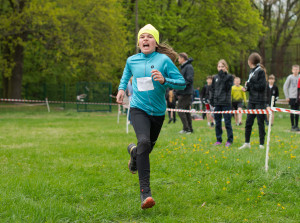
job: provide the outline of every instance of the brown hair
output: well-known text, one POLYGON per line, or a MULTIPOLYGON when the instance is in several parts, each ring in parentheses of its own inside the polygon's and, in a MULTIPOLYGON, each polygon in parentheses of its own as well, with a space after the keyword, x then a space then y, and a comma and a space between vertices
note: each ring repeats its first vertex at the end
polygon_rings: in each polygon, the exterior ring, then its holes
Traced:
POLYGON ((207 76, 206 80, 209 79, 213 79, 213 77, 211 76, 207 76))
POLYGON ((270 76, 269 74, 269 79, 274 79, 275 81, 275 77, 272 73, 270 76))
POLYGON ((266 67, 265 69, 264 65, 260 64, 260 67, 264 70, 265 74, 265 79, 268 80, 268 77, 266 67))
POLYGON ((156 51, 160 53, 165 54, 174 62, 172 63, 175 63, 178 57, 178 53, 177 52, 173 50, 173 48, 166 43, 164 42, 165 43, 157 44, 157 49, 156 51))
POLYGON ((183 58, 185 59, 183 60, 188 60, 188 56, 187 53, 183 52, 178 54, 180 55, 179 56, 183 58))
POLYGON ((249 60, 251 64, 256 65, 262 62, 261 56, 257 53, 254 53, 250 54, 250 55, 248 59, 248 62, 249 60))
POLYGON ((228 65, 226 61, 227 60, 222 59, 218 61, 218 65, 220 63, 224 65, 227 71, 229 70, 228 65))

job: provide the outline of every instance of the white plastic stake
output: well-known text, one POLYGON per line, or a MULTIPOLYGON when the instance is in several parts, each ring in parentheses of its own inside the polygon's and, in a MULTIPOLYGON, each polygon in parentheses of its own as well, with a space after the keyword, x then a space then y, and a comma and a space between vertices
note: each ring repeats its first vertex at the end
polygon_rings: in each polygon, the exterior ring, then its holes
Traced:
POLYGON ((118 113, 117 118, 117 122, 119 125, 119 121, 120 111, 120 103, 118 106, 118 113))
POLYGON ((270 136, 271 130, 272 118, 273 114, 272 109, 274 104, 275 96, 272 96, 271 103, 271 110, 268 111, 270 112, 269 119, 269 124, 268 128, 267 143, 266 151, 265 166, 265 170, 267 173, 268 169, 268 165, 269 155, 269 150, 270 136))
POLYGON ((49 113, 50 111, 50 109, 47 97, 46 99, 45 99, 48 111, 49 113))
POLYGON ((129 104, 127 112, 126 125, 126 132, 128 135, 129 118, 130 108, 130 101, 129 104))

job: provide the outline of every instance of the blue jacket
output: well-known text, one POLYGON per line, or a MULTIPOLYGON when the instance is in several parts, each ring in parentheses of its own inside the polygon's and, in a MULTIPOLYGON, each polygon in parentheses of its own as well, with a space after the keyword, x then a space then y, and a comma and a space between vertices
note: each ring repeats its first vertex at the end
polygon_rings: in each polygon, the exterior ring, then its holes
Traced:
POLYGON ((154 116, 161 116, 165 114, 166 107, 166 103, 165 96, 166 88, 180 89, 184 89, 186 86, 184 79, 177 68, 168 56, 157 52, 154 52, 150 54, 139 53, 132 56, 127 59, 126 63, 120 83, 118 90, 125 90, 128 82, 131 76, 133 76, 132 84, 133 90, 133 95, 130 103, 130 107, 136 108, 140 109, 144 111, 148 114, 154 116), (151 77, 151 71, 155 69, 161 72, 165 79, 165 83, 161 84, 157 81, 152 80, 154 88, 153 90, 143 91, 139 91, 137 85, 137 78, 146 77, 151 77))

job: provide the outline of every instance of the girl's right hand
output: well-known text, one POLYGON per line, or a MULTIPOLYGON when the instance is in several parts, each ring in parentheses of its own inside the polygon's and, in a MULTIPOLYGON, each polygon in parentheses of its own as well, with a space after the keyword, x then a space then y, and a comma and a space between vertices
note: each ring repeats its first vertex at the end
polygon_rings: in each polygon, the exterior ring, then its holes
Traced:
POLYGON ((123 104, 123 102, 125 91, 123 90, 119 90, 117 95, 116 98, 116 102, 119 104, 123 104))

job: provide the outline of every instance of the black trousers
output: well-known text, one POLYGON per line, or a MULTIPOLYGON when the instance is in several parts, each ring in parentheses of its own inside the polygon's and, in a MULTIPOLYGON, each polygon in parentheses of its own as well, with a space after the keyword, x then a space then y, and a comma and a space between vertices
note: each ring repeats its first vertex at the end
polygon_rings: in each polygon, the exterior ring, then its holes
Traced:
MULTIPOLYGON (((245 141, 246 143, 250 143, 250 139, 252 130, 252 127, 254 123, 255 118, 257 117, 257 121, 259 129, 259 131, 260 145, 264 145, 265 139, 265 134, 266 136, 264 122, 265 118, 265 114, 247 114, 247 116, 245 128, 245 141)), ((264 109, 266 108, 264 104, 250 103, 249 101, 248 105, 248 109, 264 109)))
MULTIPOLYGON (((176 113, 177 112, 173 111, 173 119, 171 119, 171 111, 168 111, 169 120, 173 120, 175 123, 176 119, 176 113)), ((176 105, 176 103, 171 103, 167 102, 167 107, 170 108, 175 109, 176 105)))
MULTIPOLYGON (((183 130, 188 131, 189 131, 193 132, 192 123, 191 113, 179 112, 178 114, 182 122, 183 126, 183 130)), ((189 110, 191 105, 191 95, 181 95, 179 96, 178 97, 178 109, 184 109, 189 110)))
MULTIPOLYGON (((290 117, 292 128, 293 126, 298 127, 299 117, 299 115, 294 114, 290 114, 290 117)), ((290 103, 290 108, 294 110, 299 110, 299 103, 297 103, 296 99, 290 99, 289 105, 290 103)))
POLYGON ((153 149, 160 132, 162 126, 164 121, 165 116, 151 116, 147 114, 147 113, 140 109, 134 108, 130 108, 132 124, 136 134, 137 140, 137 155, 136 159, 139 178, 140 187, 140 191, 145 193, 149 192, 150 188, 150 164, 149 155, 153 149))

